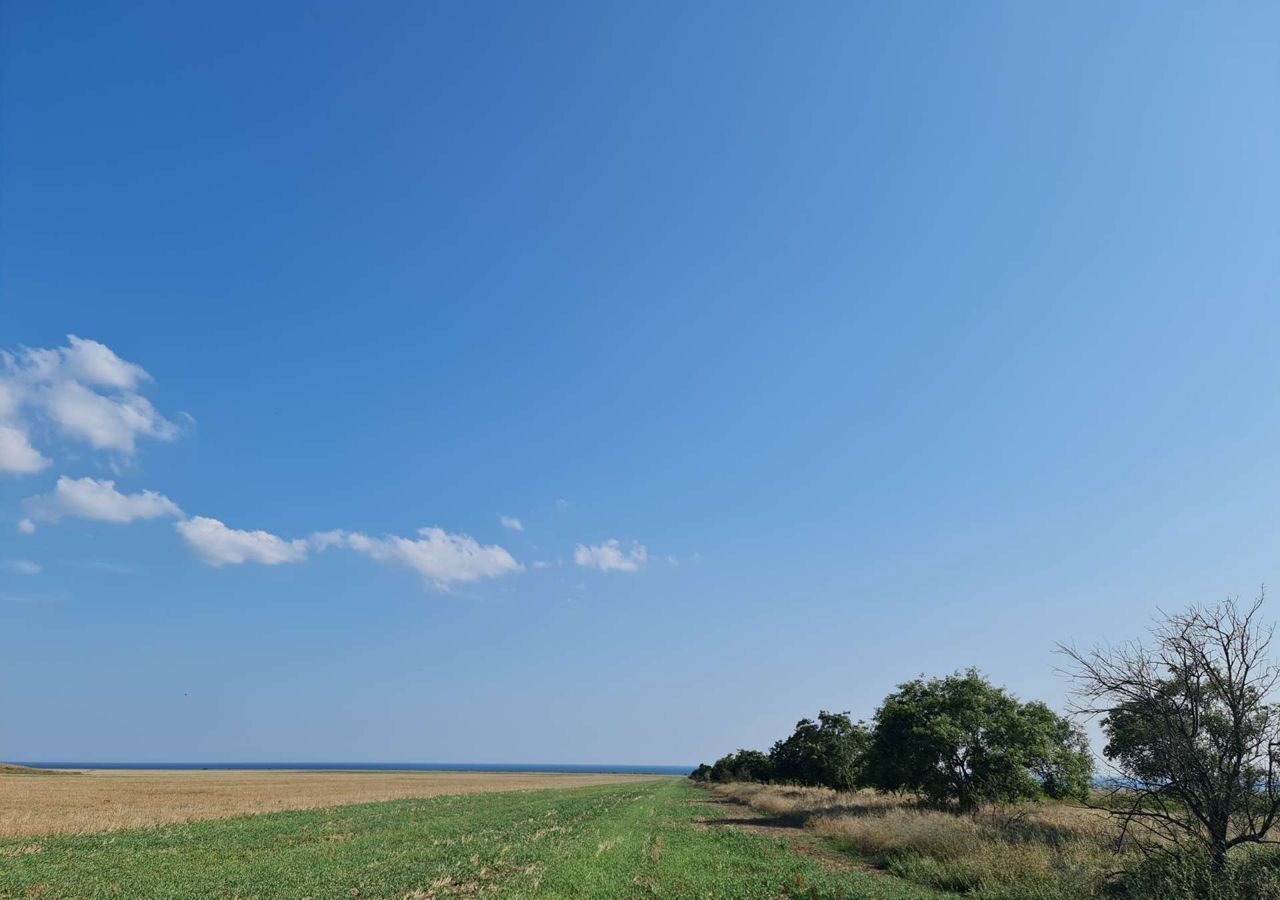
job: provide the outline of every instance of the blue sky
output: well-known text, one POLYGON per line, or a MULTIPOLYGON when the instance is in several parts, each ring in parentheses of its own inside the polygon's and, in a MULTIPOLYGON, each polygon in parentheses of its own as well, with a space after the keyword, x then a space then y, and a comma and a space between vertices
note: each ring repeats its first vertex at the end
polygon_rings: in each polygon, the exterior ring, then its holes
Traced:
POLYGON ((1062 702, 1052 646, 1135 636, 1158 608, 1251 594, 1280 575, 1278 378, 1280 248, 1280 9, 1270 4, 392 4, 10 4, 0 41, 0 349, 0 759, 466 761, 695 763, 739 746, 764 746, 822 707, 867 716, 895 682, 975 664, 1022 695, 1062 702))

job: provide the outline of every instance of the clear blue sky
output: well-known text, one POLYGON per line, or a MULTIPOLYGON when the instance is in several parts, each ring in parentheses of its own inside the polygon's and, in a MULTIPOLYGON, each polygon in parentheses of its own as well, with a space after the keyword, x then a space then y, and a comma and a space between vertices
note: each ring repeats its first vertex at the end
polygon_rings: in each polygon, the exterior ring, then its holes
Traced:
POLYGON ((1061 703, 1053 643, 1134 637, 1156 609, 1252 593, 1280 576, 1280 115, 1279 7, 1272 4, 219 4, 5 4, 0 67, 0 436, 0 759, 698 762, 739 746, 763 747, 820 707, 867 716, 895 682, 975 664, 1022 695, 1061 703))

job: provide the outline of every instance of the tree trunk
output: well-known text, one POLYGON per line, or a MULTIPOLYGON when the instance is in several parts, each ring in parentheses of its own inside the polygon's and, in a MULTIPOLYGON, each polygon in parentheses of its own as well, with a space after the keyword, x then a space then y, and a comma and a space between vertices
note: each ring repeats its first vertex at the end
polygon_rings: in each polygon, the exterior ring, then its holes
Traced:
POLYGON ((1214 823, 1210 836, 1210 862, 1213 873, 1219 875, 1226 871, 1228 848, 1226 823, 1214 823))

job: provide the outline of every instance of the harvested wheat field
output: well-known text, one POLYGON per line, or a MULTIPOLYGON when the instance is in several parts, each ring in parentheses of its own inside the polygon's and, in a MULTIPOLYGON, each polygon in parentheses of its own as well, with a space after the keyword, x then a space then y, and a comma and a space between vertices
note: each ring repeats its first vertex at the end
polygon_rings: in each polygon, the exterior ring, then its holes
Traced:
POLYGON ((218 771, 87 770, 77 773, 0 773, 0 839, 111 831, 164 823, 183 823, 289 810, 311 809, 389 800, 478 793, 574 787, 647 780, 662 776, 591 774, 439 772, 259 771, 238 770, 218 771))

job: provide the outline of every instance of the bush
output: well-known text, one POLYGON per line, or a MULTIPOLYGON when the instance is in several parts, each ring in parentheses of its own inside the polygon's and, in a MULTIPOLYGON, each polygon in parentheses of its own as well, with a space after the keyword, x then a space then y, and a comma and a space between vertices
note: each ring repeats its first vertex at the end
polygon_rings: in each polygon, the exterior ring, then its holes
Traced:
POLYGON ((1224 872, 1216 875, 1208 853, 1160 853, 1152 855, 1124 880, 1124 895, 1135 900, 1249 900, 1280 900, 1280 853, 1268 850, 1255 852, 1231 861, 1224 872))

